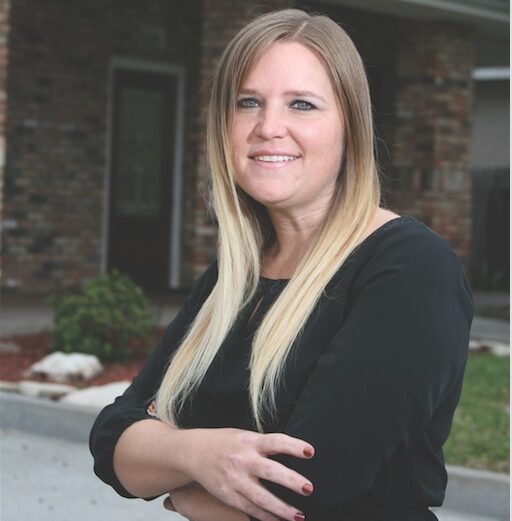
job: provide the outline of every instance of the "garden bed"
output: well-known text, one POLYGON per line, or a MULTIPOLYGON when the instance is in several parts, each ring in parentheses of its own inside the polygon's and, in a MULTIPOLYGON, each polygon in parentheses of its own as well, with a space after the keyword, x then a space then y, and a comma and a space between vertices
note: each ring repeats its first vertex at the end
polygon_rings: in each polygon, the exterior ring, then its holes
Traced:
MULTIPOLYGON (((4 347, 0 352, 0 380, 11 382, 26 380, 43 382, 48 380, 41 376, 30 376, 26 374, 31 365, 51 352, 51 335, 46 332, 33 334, 21 335, 2 338, 1 343, 4 347)), ((125 362, 117 362, 103 363, 104 371, 96 377, 87 381, 77 381, 69 382, 78 387, 86 387, 100 385, 125 380, 131 380, 139 371, 142 366, 147 355, 147 351, 134 345, 130 359, 125 362)), ((164 331, 160 328, 154 331, 155 342, 164 331)))

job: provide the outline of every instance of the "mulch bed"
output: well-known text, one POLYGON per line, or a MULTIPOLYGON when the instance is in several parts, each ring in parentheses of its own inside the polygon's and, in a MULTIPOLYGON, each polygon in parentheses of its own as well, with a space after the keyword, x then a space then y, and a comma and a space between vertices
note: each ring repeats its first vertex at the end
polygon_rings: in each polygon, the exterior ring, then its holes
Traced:
MULTIPOLYGON (((7 349, 6 352, 0 350, 0 380, 14 382, 25 380, 44 382, 49 380, 41 376, 27 376, 26 372, 30 366, 51 352, 51 334, 46 332, 32 334, 20 335, 0 338, 2 345, 14 344, 18 349, 7 349)), ((117 362, 103 363, 104 371, 96 377, 87 381, 74 381, 70 383, 79 387, 86 387, 105 384, 125 380, 131 380, 139 371, 142 366, 147 355, 147 351, 134 344, 130 360, 122 363, 117 362)), ((163 332, 162 328, 154 331, 155 344, 163 332)))

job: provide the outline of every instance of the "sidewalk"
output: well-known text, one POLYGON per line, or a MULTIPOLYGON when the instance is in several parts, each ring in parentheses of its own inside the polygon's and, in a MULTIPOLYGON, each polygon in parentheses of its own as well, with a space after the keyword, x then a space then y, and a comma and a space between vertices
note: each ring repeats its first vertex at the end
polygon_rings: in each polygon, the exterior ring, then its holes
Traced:
MULTIPOLYGON (((87 447, 88 434, 98 412, 97 408, 60 403, 47 400, 0 392, 0 429, 2 433, 2 481, 1 486, 6 498, 18 497, 27 490, 33 490, 35 494, 29 494, 21 504, 1 506, 7 509, 5 520, 14 521, 37 518, 41 521, 96 519, 123 519, 127 521, 145 520, 149 516, 156 521, 160 518, 161 501, 152 502, 149 511, 143 502, 122 500, 108 487, 102 484, 92 473, 92 460, 87 447), (69 510, 63 510, 62 497, 73 503, 69 510), (77 518, 68 514, 76 509, 82 513, 77 518), (131 512, 125 517, 122 507, 131 512), (21 464, 29 460, 30 466, 21 464), (50 487, 47 495, 45 487, 50 487)), ((441 521, 509 521, 509 476, 498 473, 448 466, 448 485, 442 509, 432 509, 441 521)))
MULTIPOLYGON (((46 303, 38 299, 14 299, 4 298, 1 305, 0 320, 0 338, 10 336, 36 333, 41 331, 50 330, 53 326, 54 313, 52 308, 46 303)), ((161 302, 156 301, 153 305, 153 310, 159 325, 164 326, 168 325, 179 310, 180 305, 174 299, 161 302)))
POLYGON ((2 470, 0 481, 2 496, 0 511, 0 519, 7 521, 26 521, 30 520, 47 521, 118 521, 186 521, 179 514, 165 510, 162 505, 163 497, 150 502, 122 498, 95 476, 92 467, 92 458, 86 444, 55 438, 44 437, 8 429, 1 429, 0 434, 2 438, 1 450, 2 470))

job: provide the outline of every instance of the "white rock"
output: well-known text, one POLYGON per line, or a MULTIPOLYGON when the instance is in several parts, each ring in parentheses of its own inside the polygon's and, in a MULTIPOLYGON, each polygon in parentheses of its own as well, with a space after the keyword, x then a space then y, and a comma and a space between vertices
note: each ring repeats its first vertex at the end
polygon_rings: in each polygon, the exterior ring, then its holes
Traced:
POLYGON ((32 365, 29 370, 29 374, 40 374, 48 377, 60 382, 65 382, 72 379, 81 378, 85 380, 91 379, 102 371, 103 367, 99 360, 96 356, 80 353, 75 353, 67 354, 60 352, 54 352, 32 365))
POLYGON ((74 386, 44 382, 24 381, 18 382, 18 391, 22 394, 29 396, 35 396, 44 397, 52 399, 57 399, 62 397, 76 389, 74 386))
POLYGON ((510 350, 510 345, 501 342, 490 340, 482 340, 481 345, 488 348, 493 355, 500 356, 509 356, 510 350))
POLYGON ((509 356, 510 352, 510 345, 505 343, 492 340, 484 339, 480 339, 476 340, 470 340, 469 346, 470 350, 479 351, 486 353, 490 353, 496 356, 509 356))
POLYGON ((472 350, 479 350, 481 349, 481 345, 479 341, 471 339, 469 342, 469 349, 472 350))
POLYGON ((121 381, 99 386, 95 386, 80 390, 77 390, 63 397, 60 401, 64 403, 83 405, 91 406, 100 409, 113 402, 117 396, 123 394, 126 389, 130 384, 130 381, 121 381))

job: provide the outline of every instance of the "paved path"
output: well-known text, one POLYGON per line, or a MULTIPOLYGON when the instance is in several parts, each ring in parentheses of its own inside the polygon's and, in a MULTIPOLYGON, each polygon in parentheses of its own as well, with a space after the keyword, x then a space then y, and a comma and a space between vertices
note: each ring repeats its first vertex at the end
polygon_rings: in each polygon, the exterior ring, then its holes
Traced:
POLYGON ((1 501, 0 520, 5 521, 26 521, 30 520, 47 521, 148 521, 183 521, 184 517, 166 510, 162 507, 163 498, 148 502, 142 500, 121 498, 108 486, 102 483, 94 474, 92 468, 92 458, 86 444, 45 437, 9 430, 2 430, 1 457, 1 501))
MULTIPOLYGON (((86 444, 35 435, 9 429, 1 429, 0 434, 2 439, 1 448, 1 471, 0 483, 1 495, 0 518, 4 521, 25 521, 35 519, 39 521, 105 521, 184 521, 180 515, 164 510, 162 506, 163 498, 148 502, 136 499, 131 500, 119 497, 110 487, 104 484, 92 473, 92 458, 86 444)), ((478 516, 441 509, 434 509, 440 521, 499 521, 494 518, 478 516)))
MULTIPOLYGON (((0 317, 0 337, 5 337, 20 334, 29 334, 52 329, 54 313, 52 309, 47 306, 41 305, 34 305, 22 306, 18 305, 8 306, 4 305, 1 310, 0 317)), ((162 326, 168 325, 178 311, 178 307, 174 306, 162 306, 154 308, 155 315, 159 324, 162 326)))
POLYGON ((503 320, 476 316, 473 321, 471 331, 471 339, 491 340, 508 344, 510 340, 510 329, 509 322, 503 320))

